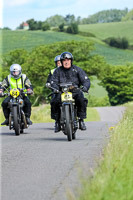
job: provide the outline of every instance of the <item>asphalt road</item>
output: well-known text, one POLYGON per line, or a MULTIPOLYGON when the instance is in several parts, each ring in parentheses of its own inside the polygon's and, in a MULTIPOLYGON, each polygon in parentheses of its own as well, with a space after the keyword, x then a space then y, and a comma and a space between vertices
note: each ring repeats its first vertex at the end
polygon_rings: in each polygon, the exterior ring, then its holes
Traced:
POLYGON ((101 117, 101 121, 97 122, 86 122, 87 130, 85 131, 77 131, 76 140, 68 142, 66 136, 61 132, 54 134, 53 123, 44 123, 34 124, 27 129, 24 134, 15 137, 14 131, 10 130, 6 127, 1 127, 1 169, 1 200, 67 200, 67 191, 72 191, 75 195, 77 192, 77 186, 80 186, 80 177, 86 175, 86 173, 91 175, 95 166, 96 166, 101 155, 104 147, 107 143, 109 139, 108 130, 110 126, 114 126, 121 118, 124 111, 123 107, 108 107, 104 108, 97 108, 98 111, 101 117), (81 170, 82 169, 83 173, 81 176, 81 170))

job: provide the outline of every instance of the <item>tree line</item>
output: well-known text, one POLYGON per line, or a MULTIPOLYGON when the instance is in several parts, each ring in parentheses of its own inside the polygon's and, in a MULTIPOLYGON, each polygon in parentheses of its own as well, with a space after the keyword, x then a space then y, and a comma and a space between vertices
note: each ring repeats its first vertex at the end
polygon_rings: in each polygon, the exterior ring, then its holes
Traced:
MULTIPOLYGON (((118 22, 122 20, 128 13, 128 9, 126 8, 123 10, 113 9, 101 11, 93 15, 91 15, 86 18, 83 18, 83 20, 80 16, 76 17, 72 14, 68 14, 64 17, 60 15, 55 15, 48 18, 44 21, 37 21, 33 19, 33 18, 26 21, 29 25, 29 30, 49 30, 51 26, 52 27, 58 27, 63 24, 65 25, 63 26, 68 26, 71 24, 78 24, 76 25, 83 24, 88 24, 101 23, 118 22)), ((22 29, 23 21, 19 26, 18 28, 22 29)))

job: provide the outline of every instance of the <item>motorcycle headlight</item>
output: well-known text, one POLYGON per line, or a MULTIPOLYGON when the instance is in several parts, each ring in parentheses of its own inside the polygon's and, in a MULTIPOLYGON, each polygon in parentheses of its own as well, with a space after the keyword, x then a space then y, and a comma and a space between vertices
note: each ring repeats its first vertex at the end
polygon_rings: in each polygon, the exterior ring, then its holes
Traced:
POLYGON ((63 88, 63 91, 64 93, 68 91, 68 88, 64 87, 66 88, 63 88))

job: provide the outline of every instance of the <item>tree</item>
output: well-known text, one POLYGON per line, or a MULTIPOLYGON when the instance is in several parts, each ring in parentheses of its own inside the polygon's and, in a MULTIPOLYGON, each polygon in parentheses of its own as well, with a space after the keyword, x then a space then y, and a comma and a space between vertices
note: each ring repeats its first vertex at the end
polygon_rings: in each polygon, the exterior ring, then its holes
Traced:
POLYGON ((94 15, 89 16, 88 18, 84 18, 82 21, 82 25, 84 22, 85 24, 88 23, 86 24, 101 23, 117 22, 118 22, 122 20, 123 17, 127 14, 128 10, 126 7, 124 10, 112 9, 108 10, 104 10, 94 14, 94 15))
POLYGON ((64 23, 63 23, 59 25, 59 30, 60 32, 64 32, 64 23))
POLYGON ((133 101, 133 65, 128 65, 130 66, 116 66, 108 68, 108 72, 106 73, 104 73, 102 80, 102 84, 106 89, 108 93, 110 104, 114 106, 117 105, 123 104, 130 101, 133 101))
POLYGON ((42 24, 41 30, 42 29, 44 31, 46 31, 50 29, 50 26, 45 20, 42 24))
POLYGON ((66 17, 64 19, 67 25, 71 24, 75 22, 75 16, 73 15, 68 14, 67 16, 66 14, 66 17))
POLYGON ((133 20, 133 9, 132 9, 126 14, 127 15, 123 17, 122 20, 123 21, 128 21, 133 20))
POLYGON ((8 27, 4 27, 3 30, 12 30, 8 27))
POLYGON ((64 23, 65 25, 65 21, 63 16, 59 15, 54 15, 56 16, 52 16, 46 19, 46 22, 51 26, 56 27, 54 26, 59 26, 59 25, 64 23))
MULTIPOLYGON (((4 79, 9 73, 10 66, 15 63, 17 63, 21 65, 25 63, 29 54, 26 50, 22 49, 19 49, 11 51, 3 56, 2 62, 2 66, 4 69, 2 72, 1 77, 2 75, 2 79, 4 79)), ((22 68, 23 72, 25 71, 24 68, 22 68)))
POLYGON ((71 23, 70 26, 67 27, 66 32, 69 33, 74 34, 78 34, 78 27, 77 23, 71 23))

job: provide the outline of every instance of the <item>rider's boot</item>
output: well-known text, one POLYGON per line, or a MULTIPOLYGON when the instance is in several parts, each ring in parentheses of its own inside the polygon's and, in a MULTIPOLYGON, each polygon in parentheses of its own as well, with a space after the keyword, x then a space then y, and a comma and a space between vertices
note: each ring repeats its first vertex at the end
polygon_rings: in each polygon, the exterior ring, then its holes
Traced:
POLYGON ((29 117, 26 117, 26 120, 28 125, 32 125, 32 122, 29 117))
POLYGON ((61 122, 57 121, 55 123, 55 132, 59 132, 61 130, 60 123, 61 122))
POLYGON ((29 113, 25 113, 26 119, 28 125, 32 125, 32 121, 30 119, 30 114, 29 113))
POLYGON ((84 130, 86 130, 86 127, 83 119, 80 119, 79 122, 79 129, 84 130))
POLYGON ((9 119, 7 117, 6 120, 2 123, 0 124, 3 125, 9 125, 9 119))

